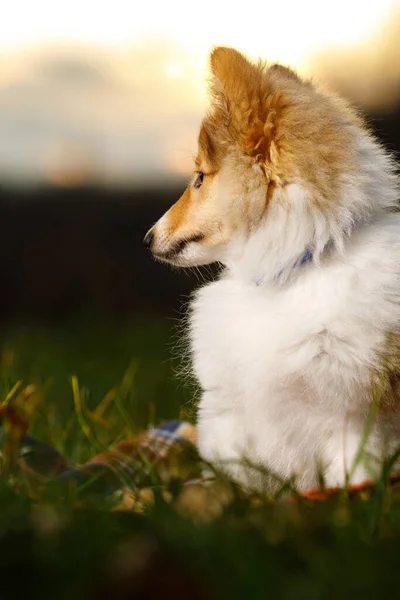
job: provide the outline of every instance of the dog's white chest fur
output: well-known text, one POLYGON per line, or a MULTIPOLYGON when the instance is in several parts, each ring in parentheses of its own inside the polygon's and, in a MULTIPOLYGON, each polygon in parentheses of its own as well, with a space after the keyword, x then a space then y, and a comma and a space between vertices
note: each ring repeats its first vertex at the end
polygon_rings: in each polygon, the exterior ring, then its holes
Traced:
MULTIPOLYGON (((399 246, 400 236, 400 219, 392 215, 354 233, 343 256, 331 255, 318 267, 311 263, 303 265, 293 279, 282 286, 269 284, 259 286, 228 273, 222 279, 199 290, 191 308, 190 332, 194 371, 203 390, 198 413, 199 449, 206 460, 224 462, 232 475, 245 484, 258 486, 263 478, 239 464, 244 458, 285 478, 295 475, 300 488, 315 485, 317 468, 323 469, 328 485, 343 484, 346 472, 350 472, 363 435, 366 415, 371 404, 371 379, 385 341, 386 332, 398 327, 400 316, 399 246)), ((374 427, 368 446, 377 456, 400 439, 398 424, 391 418, 390 428, 383 420, 374 427)), ((351 475, 353 480, 363 479, 370 473, 360 464, 351 475)))

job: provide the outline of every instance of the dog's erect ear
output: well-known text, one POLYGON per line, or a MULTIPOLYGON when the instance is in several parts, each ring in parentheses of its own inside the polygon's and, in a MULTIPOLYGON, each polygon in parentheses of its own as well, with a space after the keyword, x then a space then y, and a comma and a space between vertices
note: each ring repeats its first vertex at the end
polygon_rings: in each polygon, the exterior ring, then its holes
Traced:
POLYGON ((268 98, 270 94, 269 83, 265 68, 261 63, 253 64, 238 51, 227 47, 216 47, 210 55, 210 63, 212 76, 210 86, 212 101, 212 108, 210 119, 213 126, 218 130, 220 135, 226 133, 228 137, 234 143, 238 143, 247 154, 258 157, 262 161, 268 158, 270 154, 271 137, 274 129, 274 120, 276 111, 268 98))
MULTIPOLYGON (((210 90, 215 101, 228 112, 241 111, 246 112, 252 104, 253 97, 260 80, 260 73, 256 66, 251 63, 239 52, 233 48, 223 47, 216 47, 212 52, 210 56, 210 63, 212 75, 210 90)), ((231 114, 226 116, 234 116, 231 114)))
POLYGON ((271 65, 269 69, 271 73, 277 73, 283 77, 289 80, 295 81, 299 83, 303 83, 301 79, 297 74, 297 73, 290 68, 286 66, 284 66, 280 64, 274 63, 276 64, 271 65))
POLYGON ((211 71, 214 76, 227 91, 235 91, 240 84, 242 75, 247 80, 253 76, 255 70, 253 65, 238 51, 232 48, 226 47, 215 47, 211 53, 210 58, 211 71))

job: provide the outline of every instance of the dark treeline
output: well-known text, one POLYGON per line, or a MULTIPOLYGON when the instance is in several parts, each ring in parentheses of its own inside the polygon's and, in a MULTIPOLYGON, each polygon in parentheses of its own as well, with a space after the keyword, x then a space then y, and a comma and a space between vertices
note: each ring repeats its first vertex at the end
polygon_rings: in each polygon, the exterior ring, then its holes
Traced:
POLYGON ((179 196, 184 188, 183 184, 175 189, 116 191, 89 189, 41 189, 34 191, 0 191, 0 215, 1 223, 0 250, 0 319, 7 321, 13 318, 26 320, 55 321, 81 315, 106 316, 112 318, 136 317, 146 313, 170 315, 179 309, 180 303, 177 297, 187 294, 193 287, 193 280, 185 274, 156 263, 142 245, 142 239, 147 229, 179 196))
MULTIPOLYGON (((184 188, 184 182, 174 188, 146 190, 116 191, 89 189, 61 189, 57 188, 17 191, 0 188, 0 211, 1 225, 0 248, 0 319, 5 323, 14 320, 58 321, 81 315, 96 315, 111 318, 141 317, 146 314, 155 315, 176 315, 185 297, 195 287, 196 277, 154 262, 142 245, 142 239, 147 229, 180 195, 184 188)), ((391 150, 400 151, 400 106, 397 111, 384 115, 376 115, 369 120, 383 141, 391 150)))

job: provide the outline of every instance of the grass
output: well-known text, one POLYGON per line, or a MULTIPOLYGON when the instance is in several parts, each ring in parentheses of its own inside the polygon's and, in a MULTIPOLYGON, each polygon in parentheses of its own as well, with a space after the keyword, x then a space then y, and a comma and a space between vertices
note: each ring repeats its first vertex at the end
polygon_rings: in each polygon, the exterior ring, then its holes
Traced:
MULTIPOLYGON (((400 587, 399 551, 400 539, 400 491, 386 489, 384 472, 381 481, 371 496, 350 500, 345 493, 325 503, 287 502, 245 497, 238 489, 233 488, 233 501, 212 520, 203 522, 186 517, 167 503, 154 482, 155 502, 144 514, 111 512, 106 504, 78 511, 69 500, 33 502, 23 488, 16 490, 15 482, 6 477, 0 478, 0 598, 84 599, 173 597, 178 598, 279 598, 302 600, 326 598, 389 598, 398 596, 400 587)), ((29 417, 30 433, 51 444, 72 460, 82 462, 110 444, 162 419, 191 416, 191 389, 183 387, 174 379, 170 357, 171 322, 149 322, 118 325, 76 323, 64 328, 14 327, 2 332, 0 351, 0 394, 9 404, 21 406, 29 417)))
POLYGON ((73 388, 79 387, 81 403, 93 418, 91 424, 100 436, 99 442, 103 447, 114 441, 119 435, 132 433, 164 419, 176 418, 190 411, 190 390, 181 385, 174 376, 175 365, 171 361, 171 342, 173 338, 174 326, 172 321, 149 322, 143 324, 137 323, 110 324, 99 322, 91 324, 73 323, 63 328, 14 327, 2 332, 0 339, 0 393, 3 400, 19 382, 20 386, 14 393, 15 398, 26 384, 35 384, 34 408, 30 421, 30 433, 51 444, 75 461, 84 461, 89 457, 92 450, 77 416, 76 395, 73 388))

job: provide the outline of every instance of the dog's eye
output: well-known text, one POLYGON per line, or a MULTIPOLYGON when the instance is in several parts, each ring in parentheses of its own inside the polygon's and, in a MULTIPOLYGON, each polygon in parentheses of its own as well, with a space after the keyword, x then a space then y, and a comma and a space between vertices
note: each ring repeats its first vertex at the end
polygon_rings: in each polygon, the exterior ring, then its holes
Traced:
POLYGON ((202 172, 198 172, 198 175, 194 183, 194 188, 200 188, 203 182, 204 178, 204 173, 202 172))

